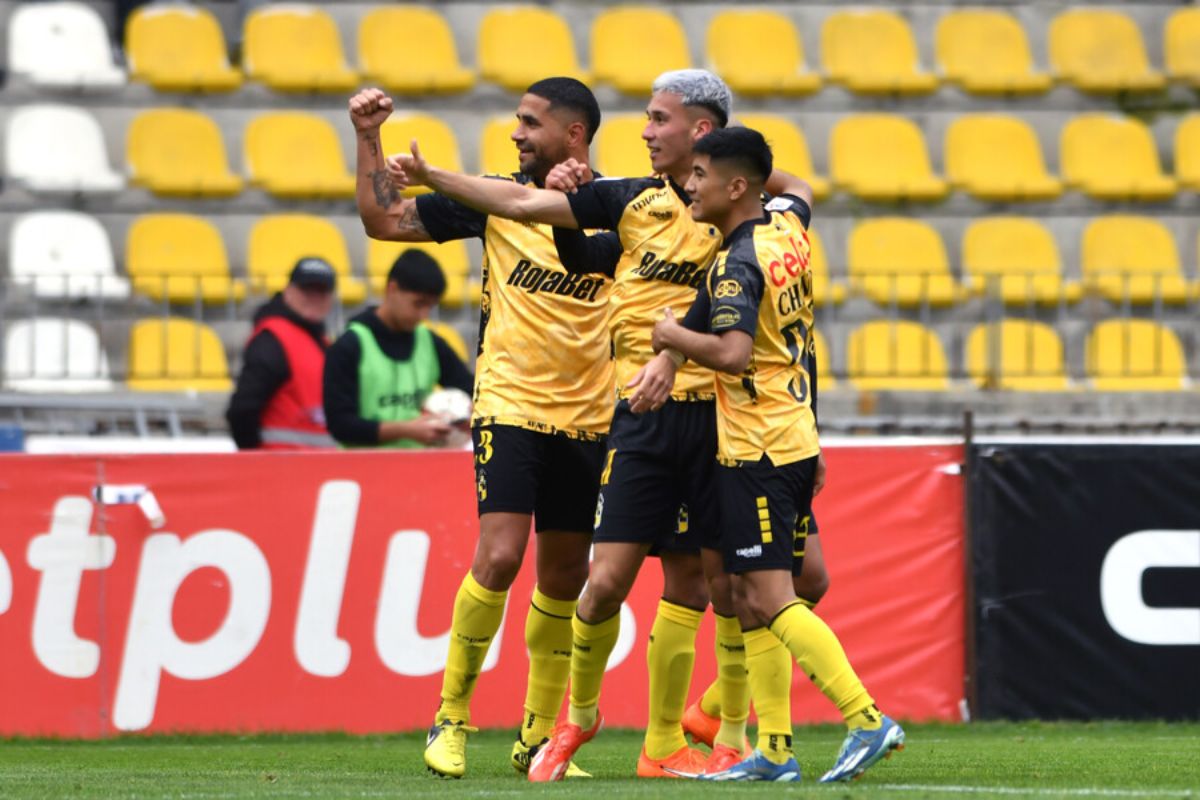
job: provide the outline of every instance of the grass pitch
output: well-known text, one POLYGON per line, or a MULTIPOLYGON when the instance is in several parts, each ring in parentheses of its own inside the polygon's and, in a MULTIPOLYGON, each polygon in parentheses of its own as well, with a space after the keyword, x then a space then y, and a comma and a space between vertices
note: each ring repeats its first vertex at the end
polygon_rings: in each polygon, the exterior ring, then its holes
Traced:
POLYGON ((13 740, 0 742, 0 798, 179 798, 189 800, 222 800, 226 798, 289 798, 578 797, 710 797, 720 793, 797 798, 1015 798, 1200 798, 1200 723, 979 723, 967 726, 909 724, 906 750, 873 768, 860 780, 850 785, 820 786, 814 782, 832 762, 843 733, 834 726, 796 727, 795 745, 805 776, 801 785, 711 785, 692 781, 638 780, 632 777, 641 742, 640 731, 603 731, 576 759, 597 778, 535 787, 508 767, 512 732, 487 732, 473 735, 468 753, 468 777, 454 782, 426 775, 422 761, 423 733, 382 736, 307 735, 126 737, 96 742, 13 740))

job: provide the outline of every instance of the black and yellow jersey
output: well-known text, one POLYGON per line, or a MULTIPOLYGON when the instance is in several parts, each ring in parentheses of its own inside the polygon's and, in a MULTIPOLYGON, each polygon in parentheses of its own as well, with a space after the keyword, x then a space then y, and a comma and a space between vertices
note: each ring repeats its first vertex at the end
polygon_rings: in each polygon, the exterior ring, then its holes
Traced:
MULTIPOLYGON (((597 438, 607 432, 613 410, 613 365, 608 337, 610 277, 568 273, 559 262, 551 226, 518 222, 483 214, 443 196, 428 193, 415 199, 422 223, 435 241, 480 237, 484 245, 482 306, 474 399, 474 424, 502 424, 584 438, 597 438)), ((518 173, 508 178, 526 184, 532 179, 518 173)))
POLYGON ((740 377, 717 372, 718 459, 722 464, 757 463, 765 454, 776 467, 814 456, 821 452, 812 405, 813 299, 809 261, 811 252, 807 229, 812 211, 804 200, 784 194, 767 203, 763 217, 743 223, 728 236, 709 273, 701 302, 709 302, 709 328, 714 334, 740 329, 753 337, 752 359, 740 377))
MULTIPOLYGON (((614 282, 611 294, 611 336, 616 363, 616 387, 620 398, 631 393, 625 386, 652 357, 651 331, 667 306, 681 317, 694 301, 709 265, 720 246, 721 235, 713 226, 693 221, 686 192, 666 176, 629 179, 596 179, 568 196, 577 221, 582 228, 603 228, 617 232, 622 251, 614 271, 614 282)), ((672 395, 677 400, 710 399, 714 396, 712 371, 690 363, 679 370, 672 395)))

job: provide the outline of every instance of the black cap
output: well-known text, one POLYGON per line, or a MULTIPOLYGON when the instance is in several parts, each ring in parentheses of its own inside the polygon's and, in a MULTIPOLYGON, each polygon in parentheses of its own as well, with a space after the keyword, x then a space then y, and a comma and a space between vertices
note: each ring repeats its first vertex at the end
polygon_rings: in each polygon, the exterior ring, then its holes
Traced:
POLYGON ((298 261, 290 274, 289 283, 301 287, 322 289, 326 291, 332 291, 336 284, 336 273, 330 264, 323 259, 316 257, 304 257, 298 261))

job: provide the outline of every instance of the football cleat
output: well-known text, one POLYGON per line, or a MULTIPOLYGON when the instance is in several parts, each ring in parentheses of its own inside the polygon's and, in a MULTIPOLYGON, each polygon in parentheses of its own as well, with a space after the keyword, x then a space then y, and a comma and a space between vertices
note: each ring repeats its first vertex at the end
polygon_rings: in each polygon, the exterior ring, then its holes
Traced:
POLYGON ((768 759, 760 750, 755 749, 751 755, 722 771, 698 776, 700 780, 745 782, 756 781, 781 782, 797 782, 801 780, 801 768, 793 756, 783 764, 776 764, 768 759))
MULTIPOLYGON (((531 745, 526 745, 519 736, 512 749, 511 756, 511 763, 514 769, 520 773, 527 774, 532 760, 540 748, 548 742, 549 738, 543 738, 539 744, 531 745)), ((564 778, 592 778, 592 775, 576 765, 574 761, 570 761, 564 778)))
POLYGON ((548 782, 562 780, 566 775, 574 755, 582 745, 591 740, 602 726, 602 718, 598 713, 596 721, 590 729, 585 731, 579 726, 563 721, 556 726, 549 739, 538 745, 537 751, 531 759, 528 771, 528 779, 532 782, 548 782))
POLYGON ((471 727, 462 722, 455 722, 447 719, 433 726, 429 731, 423 758, 429 771, 441 777, 460 778, 465 774, 465 752, 468 733, 477 732, 477 728, 471 727))
POLYGON ((684 733, 691 738, 694 744, 703 744, 711 748, 721 725, 720 717, 710 716, 702 710, 699 700, 687 708, 681 721, 684 733))
POLYGON ((819 779, 820 783, 847 781, 856 778, 881 759, 889 757, 893 752, 904 749, 905 733, 899 725, 884 714, 881 727, 877 730, 853 729, 848 732, 834 765, 819 779))
POLYGON ((713 774, 724 771, 751 755, 753 751, 742 752, 735 748, 722 744, 716 744, 705 763, 703 771, 704 774, 713 774))
POLYGON ((701 751, 685 746, 663 759, 651 759, 647 756, 644 746, 638 760, 636 772, 638 778, 667 778, 694 777, 703 771, 706 761, 706 756, 701 751))

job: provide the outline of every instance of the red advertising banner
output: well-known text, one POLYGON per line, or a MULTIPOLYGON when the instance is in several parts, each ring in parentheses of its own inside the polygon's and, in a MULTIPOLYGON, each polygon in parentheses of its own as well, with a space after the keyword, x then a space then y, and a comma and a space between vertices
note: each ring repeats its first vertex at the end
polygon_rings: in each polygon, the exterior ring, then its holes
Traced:
MULTIPOLYGON (((102 736, 116 731, 401 730, 427 726, 436 708, 454 594, 472 558, 477 525, 469 452, 356 452, 163 456, 0 456, 0 735, 102 736)), ((833 587, 818 612, 831 623, 881 707, 898 718, 957 719, 963 672, 962 487, 948 466, 961 462, 961 446, 830 448, 830 484, 816 504, 833 587)), ((646 717, 645 645, 661 586, 661 571, 650 560, 623 612, 622 636, 611 661, 602 702, 609 725, 642 727, 646 717)), ((522 631, 534 577, 528 556, 475 693, 472 722, 482 726, 517 726, 528 665, 522 631)), ((797 670, 796 721, 837 717, 797 670)), ((714 674, 711 616, 702 630, 692 694, 700 693, 714 674)))

